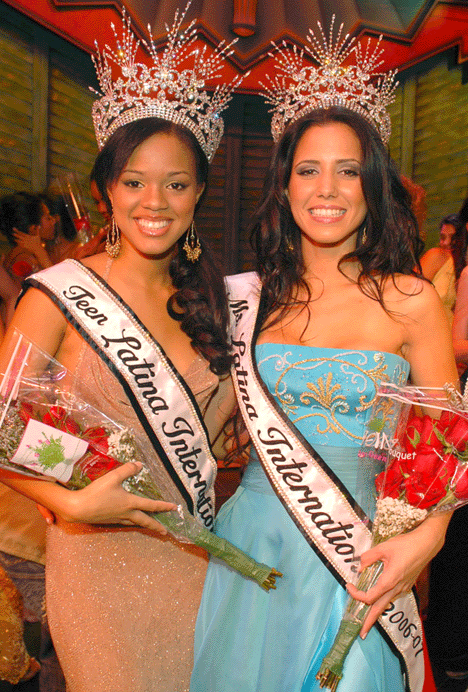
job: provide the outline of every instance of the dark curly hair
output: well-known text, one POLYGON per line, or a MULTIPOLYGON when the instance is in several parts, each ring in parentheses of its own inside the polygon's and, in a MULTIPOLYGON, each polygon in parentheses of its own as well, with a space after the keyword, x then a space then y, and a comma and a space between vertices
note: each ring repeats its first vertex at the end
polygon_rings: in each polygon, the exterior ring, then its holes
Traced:
MULTIPOLYGON (((211 370, 218 375, 227 375, 231 364, 230 347, 228 336, 228 313, 226 291, 222 273, 216 263, 205 243, 200 239, 202 250, 199 260, 195 263, 189 262, 182 248, 184 241, 184 236, 177 241, 179 250, 172 259, 170 266, 170 275, 176 291, 168 301, 167 308, 171 317, 180 322, 183 330, 191 339, 192 346, 209 362, 211 370)), ((198 183, 206 186, 197 204, 198 209, 205 194, 208 174, 208 161, 196 139, 188 129, 159 118, 154 117, 139 120, 120 127, 108 140, 96 159, 90 178, 95 181, 110 213, 113 213, 107 189, 117 180, 134 150, 147 139, 156 134, 174 135, 187 146, 194 156, 198 183)))
POLYGON ((251 240, 257 259, 257 269, 263 284, 263 312, 266 317, 279 310, 275 323, 284 316, 291 302, 297 302, 296 296, 299 288, 305 289, 309 301, 311 297, 310 290, 303 277, 305 270, 301 248, 301 233, 292 215, 286 193, 290 178, 295 150, 302 136, 311 126, 321 126, 331 123, 343 123, 354 131, 360 142, 363 159, 361 167, 362 187, 368 210, 364 220, 358 229, 356 249, 340 259, 340 270, 348 260, 359 260, 360 271, 357 281, 362 292, 376 300, 385 308, 383 297, 383 286, 386 280, 398 273, 420 275, 419 257, 423 249, 423 243, 419 236, 416 219, 411 209, 411 198, 401 181, 398 171, 374 127, 362 117, 347 108, 331 107, 327 109, 313 111, 289 126, 275 148, 265 183, 264 191, 253 221, 251 240))
POLYGON ((440 228, 446 224, 453 225, 455 230, 450 243, 450 249, 454 263, 455 271, 455 278, 458 283, 461 273, 466 265, 466 258, 468 250, 468 232, 467 228, 468 218, 468 204, 466 200, 458 214, 451 214, 441 219, 440 228))
POLYGON ((23 192, 17 192, 5 196, 0 199, 0 231, 7 239, 10 245, 14 246, 16 243, 14 236, 14 229, 24 233, 28 233, 31 226, 40 224, 43 211, 43 201, 39 195, 23 192))

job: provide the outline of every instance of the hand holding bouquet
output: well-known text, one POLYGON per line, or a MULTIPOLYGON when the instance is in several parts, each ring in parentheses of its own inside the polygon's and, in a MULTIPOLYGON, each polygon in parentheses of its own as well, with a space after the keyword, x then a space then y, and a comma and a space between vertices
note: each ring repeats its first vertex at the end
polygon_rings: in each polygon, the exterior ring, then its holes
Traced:
MULTIPOLYGON (((375 484, 378 495, 372 533, 372 547, 388 539, 411 531, 430 515, 455 509, 468 501, 468 413, 461 398, 448 387, 440 399, 428 395, 418 388, 383 385, 378 393, 359 455, 366 465, 372 460, 375 470, 375 484), (421 410, 433 410, 436 417, 415 412, 421 410)), ((344 661, 361 628, 370 606, 351 597, 332 648, 323 661, 317 676, 321 686, 335 690, 342 676, 344 661)), ((362 571, 356 585, 359 590, 366 591, 375 585, 383 569, 382 562, 376 562, 362 571)))
MULTIPOLYGON (((0 466, 19 474, 57 482, 72 490, 79 490, 128 461, 142 462, 142 468, 137 474, 125 480, 122 485, 129 492, 149 499, 171 501, 170 490, 152 459, 143 456, 141 442, 134 432, 112 420, 74 393, 76 381, 66 369, 19 334, 16 345, 2 378, 0 386, 0 466)), ((176 510, 154 514, 154 518, 168 529, 177 539, 190 542, 202 547, 246 576, 255 580, 267 591, 275 586, 275 578, 280 575, 276 570, 257 562, 228 542, 209 531, 194 517, 178 505, 176 510)))

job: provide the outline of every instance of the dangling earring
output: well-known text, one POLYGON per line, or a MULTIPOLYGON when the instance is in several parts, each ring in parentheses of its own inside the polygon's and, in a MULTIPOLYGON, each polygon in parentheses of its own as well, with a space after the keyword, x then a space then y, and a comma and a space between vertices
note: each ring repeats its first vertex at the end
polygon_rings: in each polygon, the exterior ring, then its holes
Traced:
POLYGON ((361 245, 365 244, 367 240, 367 227, 365 226, 362 233, 361 238, 361 245))
POLYGON ((120 231, 115 221, 114 217, 112 217, 112 221, 109 227, 107 235, 106 244, 105 248, 108 255, 113 259, 117 258, 120 252, 121 246, 120 231))
POLYGON ((202 250, 198 236, 196 232, 195 222, 192 220, 190 228, 187 232, 185 242, 183 246, 183 250, 185 251, 187 259, 188 260, 193 263, 198 260, 202 250))
POLYGON ((286 240, 286 245, 287 249, 289 252, 293 252, 294 250, 294 245, 291 239, 288 237, 286 240))

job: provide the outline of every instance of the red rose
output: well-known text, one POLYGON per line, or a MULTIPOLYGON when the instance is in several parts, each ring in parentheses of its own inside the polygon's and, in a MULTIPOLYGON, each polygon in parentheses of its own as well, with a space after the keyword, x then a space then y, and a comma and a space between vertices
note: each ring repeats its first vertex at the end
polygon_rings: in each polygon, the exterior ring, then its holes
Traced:
POLYGON ((435 453, 420 453, 418 450, 414 459, 408 463, 409 467, 413 473, 430 485, 434 477, 439 477, 443 480, 447 481, 452 477, 459 462, 456 456, 450 453, 443 453, 439 455, 435 453))
POLYGON ((27 261, 23 260, 18 260, 12 265, 11 270, 14 275, 22 279, 30 275, 34 270, 32 266, 27 261))
POLYGON ((454 478, 453 490, 458 500, 464 500, 468 499, 468 464, 464 464, 461 468, 455 479, 454 478))
POLYGON ((401 493, 401 488, 404 481, 404 476, 402 472, 401 466, 397 460, 392 461, 388 467, 376 477, 375 482, 377 492, 383 497, 387 497, 398 498, 401 493))
POLYGON ((78 423, 71 418, 69 416, 64 422, 63 426, 66 431, 67 432, 72 435, 76 436, 80 434, 81 430, 81 429, 78 423))
POLYGON ((96 453, 87 453, 79 463, 79 466, 83 475, 92 481, 104 475, 113 469, 121 465, 119 462, 112 458, 102 454, 96 453))
POLYGON ((50 407, 49 412, 52 417, 57 420, 63 420, 66 416, 67 415, 66 411, 63 407, 57 406, 54 406, 50 407))
POLYGON ((452 445, 460 452, 464 451, 468 443, 468 420, 460 414, 456 414, 452 412, 444 411, 438 423, 438 427, 441 431, 448 445, 452 445))
POLYGON ((436 475, 442 462, 441 458, 436 454, 432 450, 426 453, 422 452, 418 449, 415 453, 415 458, 410 461, 409 465, 412 473, 415 477, 427 479, 427 484, 429 484, 431 479, 436 475))
POLYGON ((42 422, 52 427, 56 428, 58 427, 57 423, 57 419, 53 418, 49 411, 43 417, 42 422))
POLYGON ((90 447, 100 453, 107 453, 109 445, 108 444, 108 434, 104 427, 97 427, 93 428, 89 428, 83 432, 83 438, 89 442, 90 447))
POLYGON ((91 427, 86 429, 84 433, 84 436, 88 439, 93 439, 102 437, 107 435, 106 430, 104 427, 100 426, 98 427, 91 427))
POLYGON ((432 451, 442 451, 444 445, 438 438, 435 432, 437 421, 426 414, 423 418, 416 416, 412 418, 407 427, 404 443, 405 450, 409 452, 417 450, 418 453, 428 453, 432 451))
POLYGON ((33 415, 33 409, 32 405, 26 402, 22 402, 19 411, 19 415, 21 419, 24 423, 28 423, 28 422, 33 415))
POLYGON ((415 477, 412 477, 405 480, 406 500, 413 506, 422 509, 432 508, 445 498, 447 493, 446 484, 438 477, 434 479, 429 486, 415 477))

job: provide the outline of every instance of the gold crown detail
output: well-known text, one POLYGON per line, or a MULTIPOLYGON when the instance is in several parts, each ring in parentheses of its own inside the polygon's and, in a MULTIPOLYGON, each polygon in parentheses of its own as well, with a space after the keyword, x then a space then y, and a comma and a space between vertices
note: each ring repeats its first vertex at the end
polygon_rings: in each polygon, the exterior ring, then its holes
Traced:
POLYGON ((287 45, 284 41, 281 48, 275 45, 277 52, 269 55, 275 59, 279 74, 273 79, 268 77, 270 86, 261 85, 265 90, 264 96, 267 102, 273 106, 272 133, 275 143, 288 125, 313 110, 339 106, 355 111, 375 126, 384 142, 388 143, 391 131, 391 122, 386 107, 395 100, 395 90, 399 83, 394 81, 396 70, 385 73, 375 71, 384 62, 380 58, 384 50, 380 49, 381 35, 372 51, 368 38, 365 49, 347 34, 342 38, 343 27, 342 23, 334 40, 334 16, 333 15, 328 40, 319 21, 319 38, 309 28, 308 43, 300 50, 295 46, 286 52, 287 45), (317 63, 317 67, 304 63, 304 53, 308 54, 317 63), (354 54, 355 64, 348 65, 344 63, 354 54))
POLYGON ((97 54, 93 59, 102 94, 95 91, 100 98, 93 103, 92 116, 98 145, 101 149, 111 134, 124 124, 148 117, 158 117, 185 126, 193 133, 210 162, 213 158, 224 131, 224 125, 220 114, 231 100, 233 91, 242 80, 241 76, 235 77, 230 84, 218 84, 211 95, 206 91, 208 82, 220 78, 223 61, 232 54, 231 47, 235 41, 226 46, 223 40, 211 54, 206 56, 206 45, 201 49, 190 49, 196 38, 195 20, 182 32, 181 25, 192 0, 190 0, 182 14, 177 10, 172 27, 166 25, 167 44, 163 51, 158 54, 149 25, 150 42, 141 41, 148 50, 152 62, 151 66, 134 61, 140 42, 136 40, 131 28, 131 18, 126 18, 124 7, 122 11, 122 38, 118 38, 115 26, 111 24, 116 40, 116 51, 106 45, 101 54, 96 41, 97 54), (110 62, 120 67, 121 75, 113 82, 110 62), (191 65, 185 69, 177 69, 184 62, 191 65))

